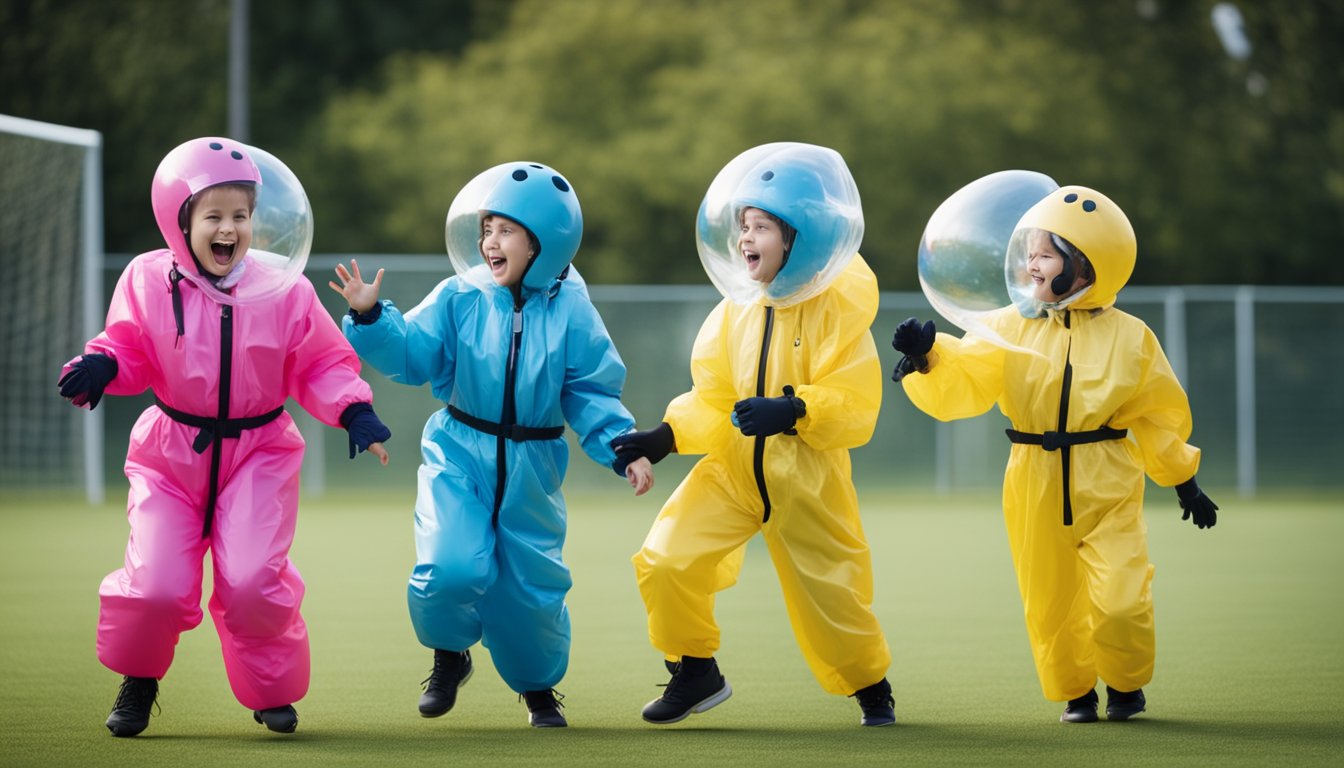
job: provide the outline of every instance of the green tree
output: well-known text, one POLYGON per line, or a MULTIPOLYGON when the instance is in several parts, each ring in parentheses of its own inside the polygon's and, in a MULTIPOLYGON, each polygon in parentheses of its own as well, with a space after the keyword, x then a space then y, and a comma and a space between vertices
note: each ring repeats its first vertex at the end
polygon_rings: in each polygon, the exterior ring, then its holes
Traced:
MULTIPOLYGON (((356 0, 251 2, 251 141, 282 157, 303 179, 317 214, 316 250, 443 253, 441 223, 454 194, 477 172, 504 160, 527 158, 553 164, 573 180, 584 202, 587 228, 580 267, 598 282, 702 282, 692 233, 696 208, 713 175, 735 154, 766 141, 796 140, 833 146, 848 159, 863 196, 868 227, 863 249, 887 289, 914 289, 916 244, 929 215, 955 189, 997 169, 1028 168, 1101 189, 1128 211, 1139 235, 1141 255, 1134 283, 1344 283, 1344 70, 1344 6, 1330 0, 1278 0, 1241 4, 1252 52, 1245 60, 1228 57, 1209 20, 1216 0, 1091 3, 982 0, 407 0, 383 7, 356 0)), ((158 242, 145 192, 160 157, 183 139, 226 131, 229 4, 220 0, 0 0, 0 112, 101 130, 105 136, 106 242, 111 251, 140 251, 158 242)))
POLYGON ((195 2, 68 0, 0 0, 0 113, 99 130, 103 135, 105 243, 108 250, 144 251, 162 242, 154 225, 149 200, 150 182, 160 160, 169 149, 190 137, 219 134, 224 130, 226 103, 228 4, 195 2))
MULTIPOLYGON (((336 237, 360 250, 442 250, 441 221, 454 193, 477 172, 499 161, 526 158, 552 163, 572 179, 586 207, 586 235, 581 258, 589 273, 607 281, 702 281, 693 240, 695 211, 713 175, 739 151, 767 141, 796 140, 830 145, 845 155, 858 180, 868 223, 864 249, 887 287, 912 287, 918 238, 928 215, 945 196, 979 175, 1018 165, 1034 166, 1052 151, 1082 150, 1096 136, 1084 131, 1061 136, 1047 130, 1059 106, 1038 94, 1020 95, 1013 83, 1047 78, 1067 53, 1046 62, 1031 39, 1000 40, 994 28, 967 24, 964 10, 938 2, 821 4, 802 2, 676 3, 518 2, 505 33, 469 48, 460 59, 426 55, 396 58, 385 90, 353 93, 335 100, 322 120, 329 130, 319 143, 376 169, 342 205, 350 212, 336 237)), ((1094 114, 1105 113, 1093 86, 1073 99, 1094 114)))
MULTIPOLYGON (((171 148, 192 137, 224 134, 228 128, 228 56, 231 4, 225 0, 0 0, 0 113, 99 130, 104 136, 105 242, 109 252, 139 252, 161 242, 150 211, 148 192, 156 165, 171 148)), ((508 0, 401 0, 389 8, 358 0, 288 0, 272 3, 251 2, 249 60, 252 121, 248 140, 271 151, 291 165, 310 191, 345 178, 344 168, 327 153, 308 147, 310 125, 332 95, 354 87, 376 88, 388 72, 381 64, 392 52, 426 50, 452 55, 473 39, 487 39, 509 6, 508 0)))

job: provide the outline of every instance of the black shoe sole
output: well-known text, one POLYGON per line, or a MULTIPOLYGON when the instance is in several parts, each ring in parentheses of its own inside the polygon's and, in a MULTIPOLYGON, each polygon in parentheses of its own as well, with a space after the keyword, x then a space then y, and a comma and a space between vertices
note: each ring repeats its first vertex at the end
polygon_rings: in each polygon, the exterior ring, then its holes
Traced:
POLYGON ((1067 714, 1061 715, 1059 722, 1069 724, 1082 724, 1099 722, 1099 718, 1095 712, 1088 715, 1075 715, 1071 716, 1067 714))
MULTIPOLYGON (((418 708, 422 717, 427 718, 435 718, 443 716, 453 709, 456 703, 456 696, 451 704, 443 709, 431 708, 427 709, 422 705, 418 708)), ((466 674, 462 677, 457 686, 459 690, 467 684, 474 672, 474 665, 467 669, 466 674)))
POLYGON ((298 724, 298 720, 297 713, 295 713, 293 721, 282 724, 280 723, 273 723, 264 718, 262 712, 258 711, 254 711, 254 720, 259 724, 263 724, 269 730, 276 733, 289 734, 295 732, 298 724))
POLYGON ((133 726, 129 726, 123 723, 117 723, 107 722, 106 726, 114 737, 127 738, 136 736, 146 730, 148 723, 143 724, 138 727, 133 726))
POLYGON ((1105 710, 1107 720, 1121 722, 1131 719, 1146 710, 1146 698, 1141 688, 1125 694, 1107 685, 1107 704, 1105 710))
MULTIPOLYGON (((732 688, 725 678, 723 688, 699 702, 691 706, 673 718, 665 719, 650 719, 646 714, 642 713, 643 719, 649 723, 659 725, 667 725, 683 721, 692 714, 702 713, 722 703, 732 696, 732 688)), ((650 702, 645 707, 645 712, 650 706, 662 700, 661 698, 650 702)))
POLYGON ((535 713, 529 713, 529 724, 535 728, 564 728, 568 726, 567 720, 558 711, 548 712, 544 718, 538 718, 535 713))

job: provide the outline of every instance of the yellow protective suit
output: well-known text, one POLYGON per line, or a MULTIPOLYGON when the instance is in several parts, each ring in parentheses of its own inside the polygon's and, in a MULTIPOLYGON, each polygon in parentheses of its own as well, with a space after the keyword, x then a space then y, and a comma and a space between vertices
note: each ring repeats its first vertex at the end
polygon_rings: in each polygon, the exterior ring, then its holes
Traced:
POLYGON ((1013 443, 1004 475, 1003 508, 1032 650, 1044 694, 1051 701, 1068 701, 1094 689, 1098 676, 1117 691, 1134 691, 1150 682, 1156 657, 1151 582, 1155 567, 1149 562, 1142 509, 1145 473, 1161 486, 1173 486, 1196 476, 1201 452, 1186 442, 1193 426, 1188 401, 1153 332, 1140 320, 1113 307, 1115 296, 1133 268, 1131 229, 1127 264, 1113 265, 1105 236, 1057 224, 1094 261, 1097 282, 1068 309, 1051 309, 1045 317, 1027 319, 1011 306, 988 316, 987 324, 1012 344, 1040 352, 1038 356, 1008 350, 977 339, 937 334, 927 374, 905 376, 902 384, 914 405, 942 421, 981 415, 996 403, 1018 432, 1085 432, 1105 427, 1127 431, 1126 437, 1047 450, 1041 445, 1013 443), (1059 424, 1067 369, 1069 377, 1065 426, 1059 424))
POLYGON ((847 268, 819 295, 790 307, 740 306, 725 299, 712 311, 699 332, 692 353, 693 390, 672 400, 664 419, 672 428, 679 454, 705 454, 670 497, 633 560, 648 614, 651 644, 669 657, 713 657, 721 642, 713 611, 715 593, 735 583, 746 542, 760 530, 776 567, 794 634, 814 675, 826 691, 847 696, 884 678, 891 655, 872 609, 871 555, 860 521, 848 450, 868 442, 874 430, 880 405, 882 372, 870 330, 878 306, 877 278, 858 254, 847 268), (735 402, 751 396, 779 396, 788 384, 807 407, 793 434, 747 438, 729 422, 735 402))

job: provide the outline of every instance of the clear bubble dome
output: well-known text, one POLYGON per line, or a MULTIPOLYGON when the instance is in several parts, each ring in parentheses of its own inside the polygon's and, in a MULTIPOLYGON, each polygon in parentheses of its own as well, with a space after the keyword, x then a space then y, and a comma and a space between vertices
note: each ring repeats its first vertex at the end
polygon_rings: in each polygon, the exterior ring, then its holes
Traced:
POLYGON ((261 173, 261 181, 252 218, 252 238, 243 268, 244 272, 236 288, 228 292, 219 291, 208 280, 195 281, 223 303, 247 304, 275 300, 295 284, 305 269, 311 250, 314 228, 312 209, 303 187, 293 172, 280 160, 264 150, 250 146, 246 149, 261 173))
POLYGON ((1010 170, 994 173, 967 184, 944 201, 931 216, 919 243, 918 266, 921 288, 936 312, 962 330, 1006 347, 1014 347, 984 325, 984 316, 1011 304, 1005 273, 1005 260, 1011 238, 1018 222, 1025 212, 1060 186, 1049 177, 1034 171, 1010 170))

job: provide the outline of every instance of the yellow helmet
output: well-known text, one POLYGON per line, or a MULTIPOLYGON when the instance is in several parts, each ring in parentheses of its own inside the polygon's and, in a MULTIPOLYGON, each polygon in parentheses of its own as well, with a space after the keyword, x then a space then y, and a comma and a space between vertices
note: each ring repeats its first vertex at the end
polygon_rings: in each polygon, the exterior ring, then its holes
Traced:
POLYGON ((1124 212, 1108 197, 1090 188, 1079 186, 1066 186, 1055 191, 1030 208, 1018 222, 1015 232, 1030 228, 1046 230, 1063 238, 1082 252, 1095 270, 1095 283, 1073 306, 1080 309, 1110 306, 1131 276, 1136 262, 1137 246, 1134 231, 1124 212))

